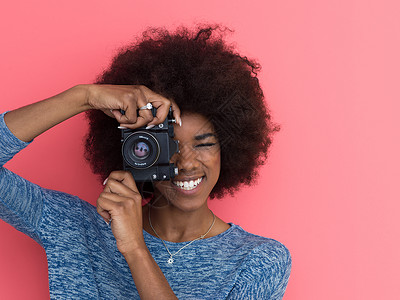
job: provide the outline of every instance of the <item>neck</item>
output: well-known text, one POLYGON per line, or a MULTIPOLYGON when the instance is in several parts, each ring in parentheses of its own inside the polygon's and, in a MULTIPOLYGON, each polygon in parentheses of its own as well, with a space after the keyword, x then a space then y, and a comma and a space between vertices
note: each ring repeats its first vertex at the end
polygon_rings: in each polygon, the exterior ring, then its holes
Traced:
POLYGON ((149 233, 156 236, 156 235, 150 225, 149 218, 149 213, 152 226, 160 238, 167 241, 176 242, 181 242, 190 241, 204 235, 210 228, 213 223, 214 216, 210 209, 206 205, 194 211, 186 212, 178 209, 170 205, 160 207, 149 204, 143 208, 143 225, 145 230, 149 233))

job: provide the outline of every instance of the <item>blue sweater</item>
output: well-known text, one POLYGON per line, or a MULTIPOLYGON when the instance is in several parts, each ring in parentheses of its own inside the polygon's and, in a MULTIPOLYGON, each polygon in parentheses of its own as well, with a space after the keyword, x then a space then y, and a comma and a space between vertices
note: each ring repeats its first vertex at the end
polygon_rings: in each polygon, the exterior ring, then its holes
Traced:
MULTIPOLYGON (((140 299, 126 261, 117 248, 115 239, 110 228, 98 214, 95 207, 75 196, 57 191, 41 188, 6 169, 2 166, 17 153, 29 144, 19 140, 10 132, 5 123, 4 114, 0 116, 0 218, 35 240, 45 249, 48 265, 50 294, 52 299, 140 299)), ((216 236, 197 241, 177 254, 173 264, 166 263, 169 256, 161 240, 143 231, 146 244, 153 257, 161 269, 178 299, 282 299, 289 278, 291 267, 291 259, 289 251, 280 243, 274 240, 251 234, 231 223, 228 230, 216 236)), ((166 242, 170 252, 174 253, 187 243, 166 242)))

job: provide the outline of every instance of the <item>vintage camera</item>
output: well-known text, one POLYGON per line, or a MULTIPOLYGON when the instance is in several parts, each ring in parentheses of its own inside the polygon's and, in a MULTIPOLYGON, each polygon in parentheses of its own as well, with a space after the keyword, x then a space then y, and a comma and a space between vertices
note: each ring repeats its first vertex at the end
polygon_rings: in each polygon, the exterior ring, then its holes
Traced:
MULTIPOLYGON (((130 171, 136 181, 157 181, 168 180, 174 177, 178 174, 178 168, 173 164, 169 162, 174 153, 179 152, 178 141, 173 140, 174 136, 174 131, 173 124, 175 120, 172 115, 172 111, 170 107, 168 115, 164 122, 147 130, 143 127, 134 130, 128 129, 122 129, 122 146, 123 166, 124 170, 130 171)), ((151 109, 153 116, 156 116, 156 108, 151 109)))

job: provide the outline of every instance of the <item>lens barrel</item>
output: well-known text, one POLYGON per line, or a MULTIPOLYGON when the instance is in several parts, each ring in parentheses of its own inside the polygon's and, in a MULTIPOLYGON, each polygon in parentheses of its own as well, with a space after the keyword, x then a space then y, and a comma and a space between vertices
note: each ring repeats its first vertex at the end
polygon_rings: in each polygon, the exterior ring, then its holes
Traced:
POLYGON ((122 147, 123 155, 126 163, 130 166, 135 169, 145 169, 151 167, 158 160, 160 153, 160 147, 158 142, 155 136, 149 132, 141 131, 130 133, 130 135, 124 140, 122 147))

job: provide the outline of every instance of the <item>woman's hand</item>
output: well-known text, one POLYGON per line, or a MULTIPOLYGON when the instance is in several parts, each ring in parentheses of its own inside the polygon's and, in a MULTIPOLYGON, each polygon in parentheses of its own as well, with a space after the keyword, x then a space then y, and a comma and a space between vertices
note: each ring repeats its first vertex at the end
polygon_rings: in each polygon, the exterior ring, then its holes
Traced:
POLYGON ((127 128, 133 129, 147 125, 147 126, 160 124, 164 121, 168 114, 170 106, 172 106, 173 115, 179 125, 181 124, 180 111, 178 107, 174 101, 166 98, 141 85, 112 85, 95 84, 91 85, 87 85, 86 102, 91 109, 100 109, 109 116, 116 118, 120 125, 127 128), (151 111, 147 109, 137 110, 147 105, 150 102, 153 107, 157 108, 157 114, 154 118, 151 111), (125 114, 121 114, 120 110, 124 110, 125 114))
POLYGON ((142 215, 142 198, 138 190, 135 182, 131 173, 126 171, 113 171, 106 180, 104 189, 97 201, 97 211, 108 224, 111 220, 111 228, 116 240, 119 251, 124 255, 129 254, 136 250, 146 248, 143 236, 142 215))
POLYGON ((125 258, 131 271, 132 276, 141 299, 177 299, 167 281, 164 275, 150 253, 145 243, 143 235, 142 214, 142 199, 131 173, 126 171, 113 171, 106 180, 104 189, 97 201, 97 210, 107 223, 111 221, 111 228, 117 243, 118 249, 125 258))
POLYGON ((5 116, 5 121, 8 127, 15 136, 21 140, 28 142, 52 127, 75 115, 90 109, 100 109, 108 115, 115 118, 123 126, 127 128, 134 129, 147 125, 154 125, 162 123, 167 116, 170 106, 172 106, 173 115, 177 123, 181 125, 180 111, 175 102, 160 95, 141 85, 114 85, 91 84, 87 85, 78 85, 50 98, 20 108, 9 112, 5 116), (153 117, 151 111, 147 109, 137 110, 150 102, 157 110, 157 116, 153 117), (121 114, 120 110, 125 110, 125 115, 121 114))

